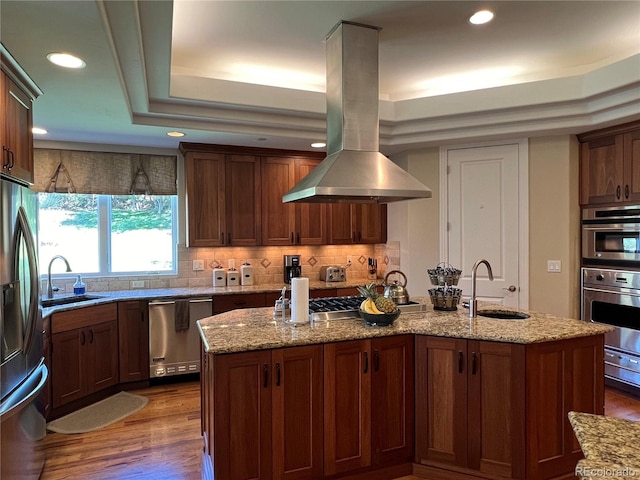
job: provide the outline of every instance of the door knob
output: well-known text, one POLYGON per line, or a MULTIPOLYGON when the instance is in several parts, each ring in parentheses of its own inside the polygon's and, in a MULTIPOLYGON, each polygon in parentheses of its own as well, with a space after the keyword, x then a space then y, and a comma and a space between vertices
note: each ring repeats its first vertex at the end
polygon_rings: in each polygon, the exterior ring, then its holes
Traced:
POLYGON ((518 288, 514 285, 510 285, 509 287, 505 288, 502 289, 504 290, 508 290, 510 292, 515 292, 517 289, 518 288))

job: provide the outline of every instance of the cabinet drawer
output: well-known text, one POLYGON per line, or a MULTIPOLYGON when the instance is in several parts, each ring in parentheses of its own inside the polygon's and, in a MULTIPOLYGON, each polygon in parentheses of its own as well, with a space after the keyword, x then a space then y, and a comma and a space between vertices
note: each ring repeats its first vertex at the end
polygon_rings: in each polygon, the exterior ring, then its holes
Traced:
POLYGON ((215 314, 237 309, 263 307, 268 306, 266 302, 266 298, 264 293, 254 293, 250 294, 237 294, 214 296, 213 303, 213 313, 215 314))
POLYGON ((109 321, 117 321, 117 303, 111 303, 109 304, 99 305, 95 306, 75 309, 58 313, 54 313, 51 317, 51 332, 53 334, 93 325, 109 321))

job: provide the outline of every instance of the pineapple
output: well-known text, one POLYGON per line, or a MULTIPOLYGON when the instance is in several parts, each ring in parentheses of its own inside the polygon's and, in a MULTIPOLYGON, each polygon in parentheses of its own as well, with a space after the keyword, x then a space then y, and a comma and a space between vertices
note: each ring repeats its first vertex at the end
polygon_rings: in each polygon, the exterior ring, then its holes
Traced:
POLYGON ((362 296, 364 296, 366 300, 369 300, 374 303, 377 309, 382 313, 392 313, 396 311, 397 307, 394 301, 377 293, 375 283, 370 283, 363 287, 359 286, 358 290, 362 296))

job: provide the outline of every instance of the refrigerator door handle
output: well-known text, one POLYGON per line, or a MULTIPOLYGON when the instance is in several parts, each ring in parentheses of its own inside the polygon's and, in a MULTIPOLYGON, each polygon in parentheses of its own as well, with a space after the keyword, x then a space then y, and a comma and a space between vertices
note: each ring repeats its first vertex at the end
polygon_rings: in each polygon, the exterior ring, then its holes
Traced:
POLYGON ((19 239, 21 235, 26 245, 27 260, 29 267, 30 297, 28 314, 24 338, 24 343, 23 352, 28 352, 35 337, 38 320, 40 314, 39 283, 38 269, 36 251, 33 234, 29 225, 27 215, 22 205, 18 210, 16 222, 17 222, 17 228, 13 247, 15 263, 14 267, 17 275, 19 258, 19 239))
POLYGON ((0 422, 4 422, 8 418, 20 412, 25 407, 35 399, 44 386, 48 378, 48 370, 45 364, 41 363, 39 367, 28 377, 26 381, 9 396, 0 406, 0 422))

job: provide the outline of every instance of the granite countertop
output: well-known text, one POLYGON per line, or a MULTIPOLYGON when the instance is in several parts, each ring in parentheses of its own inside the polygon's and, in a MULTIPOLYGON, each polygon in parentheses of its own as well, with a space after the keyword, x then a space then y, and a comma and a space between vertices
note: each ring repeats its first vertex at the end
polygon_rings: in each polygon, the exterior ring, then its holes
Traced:
MULTIPOLYGON (((422 298, 411 298, 426 304, 426 311, 415 313, 402 313, 392 326, 382 327, 366 326, 362 319, 356 318, 335 320, 296 325, 273 319, 273 308, 259 308, 235 310, 197 321, 206 352, 217 354, 266 349, 404 334, 420 334, 467 339, 485 340, 525 344, 551 341, 606 333, 612 331, 612 327, 528 311, 530 318, 522 320, 503 320, 480 317, 470 320, 467 309, 460 308, 456 311, 436 311, 422 298)), ((479 310, 488 307, 479 302, 479 310)), ((506 309, 502 306, 491 305, 502 309, 506 309)))
MULTIPOLYGON (((101 298, 50 307, 43 308, 43 317, 62 311, 120 301, 135 300, 189 297, 254 293, 269 293, 280 292, 284 286, 282 282, 277 284, 263 284, 248 286, 202 287, 169 288, 151 289, 144 289, 113 291, 87 291, 86 295, 97 296, 101 298)), ((327 282, 316 280, 310 280, 310 290, 348 288, 362 285, 369 281, 357 280, 348 280, 344 282, 327 282)), ((74 295, 55 295, 53 298, 70 297, 74 295)), ((378 279, 376 283, 382 284, 382 279, 378 279)), ((287 284, 287 290, 290 291, 291 287, 287 284)))
POLYGON ((640 478, 640 448, 637 443, 640 438, 640 422, 593 414, 573 412, 569 412, 568 416, 585 458, 577 463, 575 472, 578 477, 584 480, 608 477, 623 480, 640 478))

